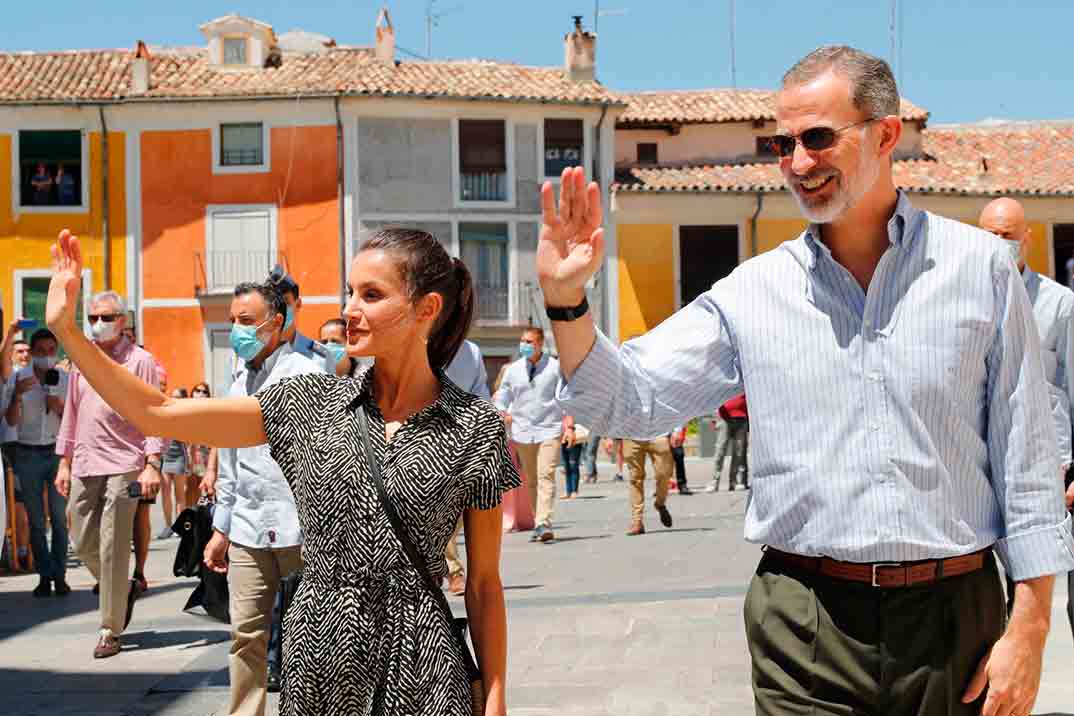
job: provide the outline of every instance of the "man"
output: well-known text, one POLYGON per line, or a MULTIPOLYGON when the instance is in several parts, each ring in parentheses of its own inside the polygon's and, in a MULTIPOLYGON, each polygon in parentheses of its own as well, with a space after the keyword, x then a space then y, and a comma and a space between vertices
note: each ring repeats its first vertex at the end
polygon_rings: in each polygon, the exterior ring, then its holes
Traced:
POLYGON ((649 457, 653 464, 654 482, 654 506, 664 527, 669 528, 673 525, 672 517, 666 506, 666 501, 671 481, 673 477, 674 463, 667 435, 648 440, 623 439, 623 453, 630 480, 631 524, 626 533, 627 536, 637 536, 645 533, 643 518, 644 502, 645 458, 649 457))
MULTIPOLYGON (((17 430, 15 426, 9 425, 5 419, 0 418, 0 449, 3 453, 5 468, 0 477, 12 483, 15 503, 15 553, 12 557, 12 567, 19 571, 30 568, 29 535, 29 522, 23 501, 21 488, 14 470, 15 446, 17 439, 17 430)), ((14 373, 30 364, 29 344, 21 338, 20 318, 11 322, 0 346, 0 415, 5 415, 13 397, 15 389, 14 373)), ((3 325, 2 309, 0 311, 0 326, 3 325)), ((5 489, 7 483, 0 483, 5 489)))
MULTIPOLYGON (((138 581, 127 579, 138 494, 152 498, 160 488, 161 439, 146 436, 112 410, 75 368, 70 376, 56 448, 60 461, 56 479, 57 492, 69 500, 73 535, 77 553, 99 584, 101 622, 98 640, 93 653, 95 658, 108 658, 121 652, 120 636, 131 619, 134 601, 140 593, 138 581)), ((121 334, 126 322, 125 301, 113 291, 104 291, 90 300, 88 317, 94 341, 105 354, 150 385, 157 386, 154 357, 133 344, 121 334)))
POLYGON ((768 545, 746 598, 745 617, 758 715, 801 713, 1028 714, 1038 691, 1055 574, 1074 569, 1074 542, 1063 502, 1037 334, 1024 285, 1004 246, 979 230, 914 208, 894 186, 891 161, 902 131, 897 87, 887 63, 850 47, 826 47, 809 54, 786 74, 776 100, 777 134, 771 141, 790 192, 812 224, 799 238, 744 263, 653 332, 618 349, 597 333, 584 300, 584 285, 602 264, 599 191, 579 169, 564 171, 557 212, 550 183, 542 187, 544 225, 537 253, 538 271, 559 351, 565 408, 596 431, 645 437, 662 432, 743 392, 749 394, 754 478, 744 527, 747 540, 768 545), (1014 610, 1006 627, 994 547, 1017 583, 1014 610))
POLYGON ((308 358, 320 362, 327 372, 345 375, 351 370, 351 361, 340 356, 337 350, 328 350, 325 345, 302 334, 298 329, 296 323, 297 317, 302 307, 302 301, 300 295, 300 287, 293 277, 286 273, 280 265, 275 265, 266 282, 274 286, 286 302, 287 311, 283 329, 283 340, 291 344, 296 352, 308 358))
MULTIPOLYGON (((445 369, 445 374, 451 381, 464 390, 487 400, 491 399, 483 355, 478 345, 470 340, 465 340, 452 360, 445 369)), ((457 538, 462 529, 463 524, 461 516, 445 550, 445 557, 448 567, 448 589, 451 594, 459 596, 465 593, 465 570, 458 551, 457 538)))
POLYGON ((749 430, 748 409, 745 394, 734 397, 723 404, 719 409, 719 414, 728 427, 727 447, 731 449, 732 455, 728 478, 728 491, 735 491, 736 483, 749 490, 748 475, 748 448, 749 430))
MULTIPOLYGON (((1071 407, 1074 402, 1074 382, 1070 373, 1074 368, 1074 331, 1070 330, 1074 317, 1074 292, 1027 267, 1025 259, 1027 244, 1030 236, 1023 207, 1018 201, 1002 197, 991 202, 983 209, 978 221, 979 226, 1004 240, 1021 274, 1027 290, 1040 340, 1045 380, 1048 384, 1052 417, 1056 430, 1060 476, 1069 488, 1065 497, 1068 508, 1074 503, 1074 486, 1069 478, 1071 463, 1071 407)), ((1068 590, 1068 617, 1074 632, 1074 591, 1068 590)), ((1008 612, 1013 607, 1014 585, 1008 574, 1008 612)), ((1068 574, 1068 586, 1074 586, 1074 571, 1068 574)))
POLYGON ((54 585, 57 596, 65 596, 71 591, 65 579, 68 542, 66 499, 57 492, 54 484, 59 461, 55 447, 67 392, 67 373, 55 367, 58 360, 58 343, 50 331, 42 328, 33 334, 30 341, 32 365, 19 370, 14 374, 15 388, 5 415, 7 424, 16 428, 15 464, 29 521, 31 550, 39 578, 39 584, 33 591, 33 597, 49 597, 54 585), (51 534, 51 552, 46 537, 45 494, 46 490, 51 534))
POLYGON ((559 462, 564 422, 564 413, 555 400, 555 390, 559 372, 559 361, 543 352, 544 332, 540 327, 529 327, 521 335, 519 350, 521 358, 508 366, 492 402, 509 422, 512 438, 524 471, 531 507, 535 513, 536 526, 530 541, 548 542, 554 539, 552 521, 556 491, 555 474, 559 462))
POLYGON ((670 449, 674 463, 675 479, 671 486, 681 495, 689 496, 693 494, 689 487, 685 461, 685 444, 688 432, 688 425, 683 424, 675 428, 668 436, 670 449))
MULTIPOLYGON (((229 604, 233 641, 229 656, 230 692, 229 715, 264 715, 269 677, 279 679, 279 663, 269 664, 270 621, 282 578, 300 569, 302 537, 294 498, 278 464, 270 457, 268 444, 242 449, 227 448, 218 450, 217 502, 213 520, 214 534, 205 550, 205 562, 211 569, 228 574, 229 604)), ((242 363, 238 374, 228 393, 229 397, 251 396, 263 388, 291 376, 323 372, 322 364, 298 353, 284 337, 283 328, 287 306, 277 290, 272 285, 245 283, 236 286, 231 306, 232 346, 242 363)))

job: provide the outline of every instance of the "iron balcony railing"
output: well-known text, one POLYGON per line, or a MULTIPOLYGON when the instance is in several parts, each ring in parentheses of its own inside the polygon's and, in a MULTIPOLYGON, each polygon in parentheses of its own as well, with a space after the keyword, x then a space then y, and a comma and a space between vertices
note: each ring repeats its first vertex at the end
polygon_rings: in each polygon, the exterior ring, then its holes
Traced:
POLYGON ((481 172, 469 172, 463 171, 461 175, 461 199, 465 201, 507 201, 507 175, 505 171, 481 172))

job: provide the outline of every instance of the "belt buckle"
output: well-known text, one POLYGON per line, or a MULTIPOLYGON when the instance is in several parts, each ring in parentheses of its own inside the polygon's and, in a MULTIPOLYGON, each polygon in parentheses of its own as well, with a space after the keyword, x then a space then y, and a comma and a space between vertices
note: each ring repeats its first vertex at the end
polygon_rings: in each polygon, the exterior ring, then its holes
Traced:
POLYGON ((875 588, 881 587, 880 586, 877 581, 878 573, 878 568, 889 567, 898 567, 902 566, 901 563, 895 562, 887 562, 885 563, 876 563, 872 565, 872 573, 871 586, 875 588))

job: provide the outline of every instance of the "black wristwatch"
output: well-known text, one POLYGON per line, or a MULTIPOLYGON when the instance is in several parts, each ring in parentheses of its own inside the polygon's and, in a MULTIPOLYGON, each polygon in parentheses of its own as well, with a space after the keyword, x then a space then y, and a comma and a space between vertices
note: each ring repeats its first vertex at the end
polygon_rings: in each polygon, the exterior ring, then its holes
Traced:
POLYGON ((582 302, 574 307, 556 307, 546 306, 546 314, 549 319, 553 321, 566 322, 574 321, 583 316, 589 311, 589 306, 587 298, 583 296, 582 302))

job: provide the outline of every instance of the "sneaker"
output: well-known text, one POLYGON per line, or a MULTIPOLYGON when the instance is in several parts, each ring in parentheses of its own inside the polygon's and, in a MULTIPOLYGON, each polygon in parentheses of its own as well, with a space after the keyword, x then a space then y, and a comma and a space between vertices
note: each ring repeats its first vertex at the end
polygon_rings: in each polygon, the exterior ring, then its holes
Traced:
POLYGON ((52 594, 52 584, 50 579, 46 577, 41 577, 38 586, 32 591, 33 597, 40 598, 50 597, 52 594))
POLYGON ((102 629, 100 633, 99 640, 93 652, 94 659, 108 658, 117 654, 121 651, 121 643, 119 637, 115 635, 108 629, 102 629))
POLYGON ((124 630, 129 626, 133 613, 134 603, 142 593, 140 581, 132 577, 129 582, 128 598, 124 626, 124 630))
POLYGON ((452 595, 461 596, 465 593, 465 575, 461 574, 452 575, 448 581, 448 590, 452 595))
POLYGON ((540 525, 535 529, 530 541, 534 541, 544 543, 554 540, 554 533, 548 526, 540 525))
POLYGON ((684 486, 679 489, 679 495, 689 496, 694 494, 692 490, 688 486, 684 486))
POLYGON ((620 482, 624 481, 622 474, 618 473, 614 476, 614 481, 620 482))
POLYGON ((169 539, 175 536, 175 534, 171 528, 172 527, 165 527, 156 537, 157 540, 164 540, 169 539))
POLYGON ((631 527, 625 532, 626 536, 637 536, 645 534, 645 528, 642 522, 640 520, 632 523, 631 527))
POLYGON ((656 508, 659 514, 661 523, 666 529, 672 527, 673 522, 672 517, 666 506, 667 505, 658 505, 656 508))
POLYGON ((719 483, 713 482, 705 488, 704 493, 713 493, 719 490, 719 483))
POLYGON ((53 580, 54 584, 54 593, 58 596, 66 596, 71 592, 71 588, 66 581, 64 577, 58 577, 53 580))

